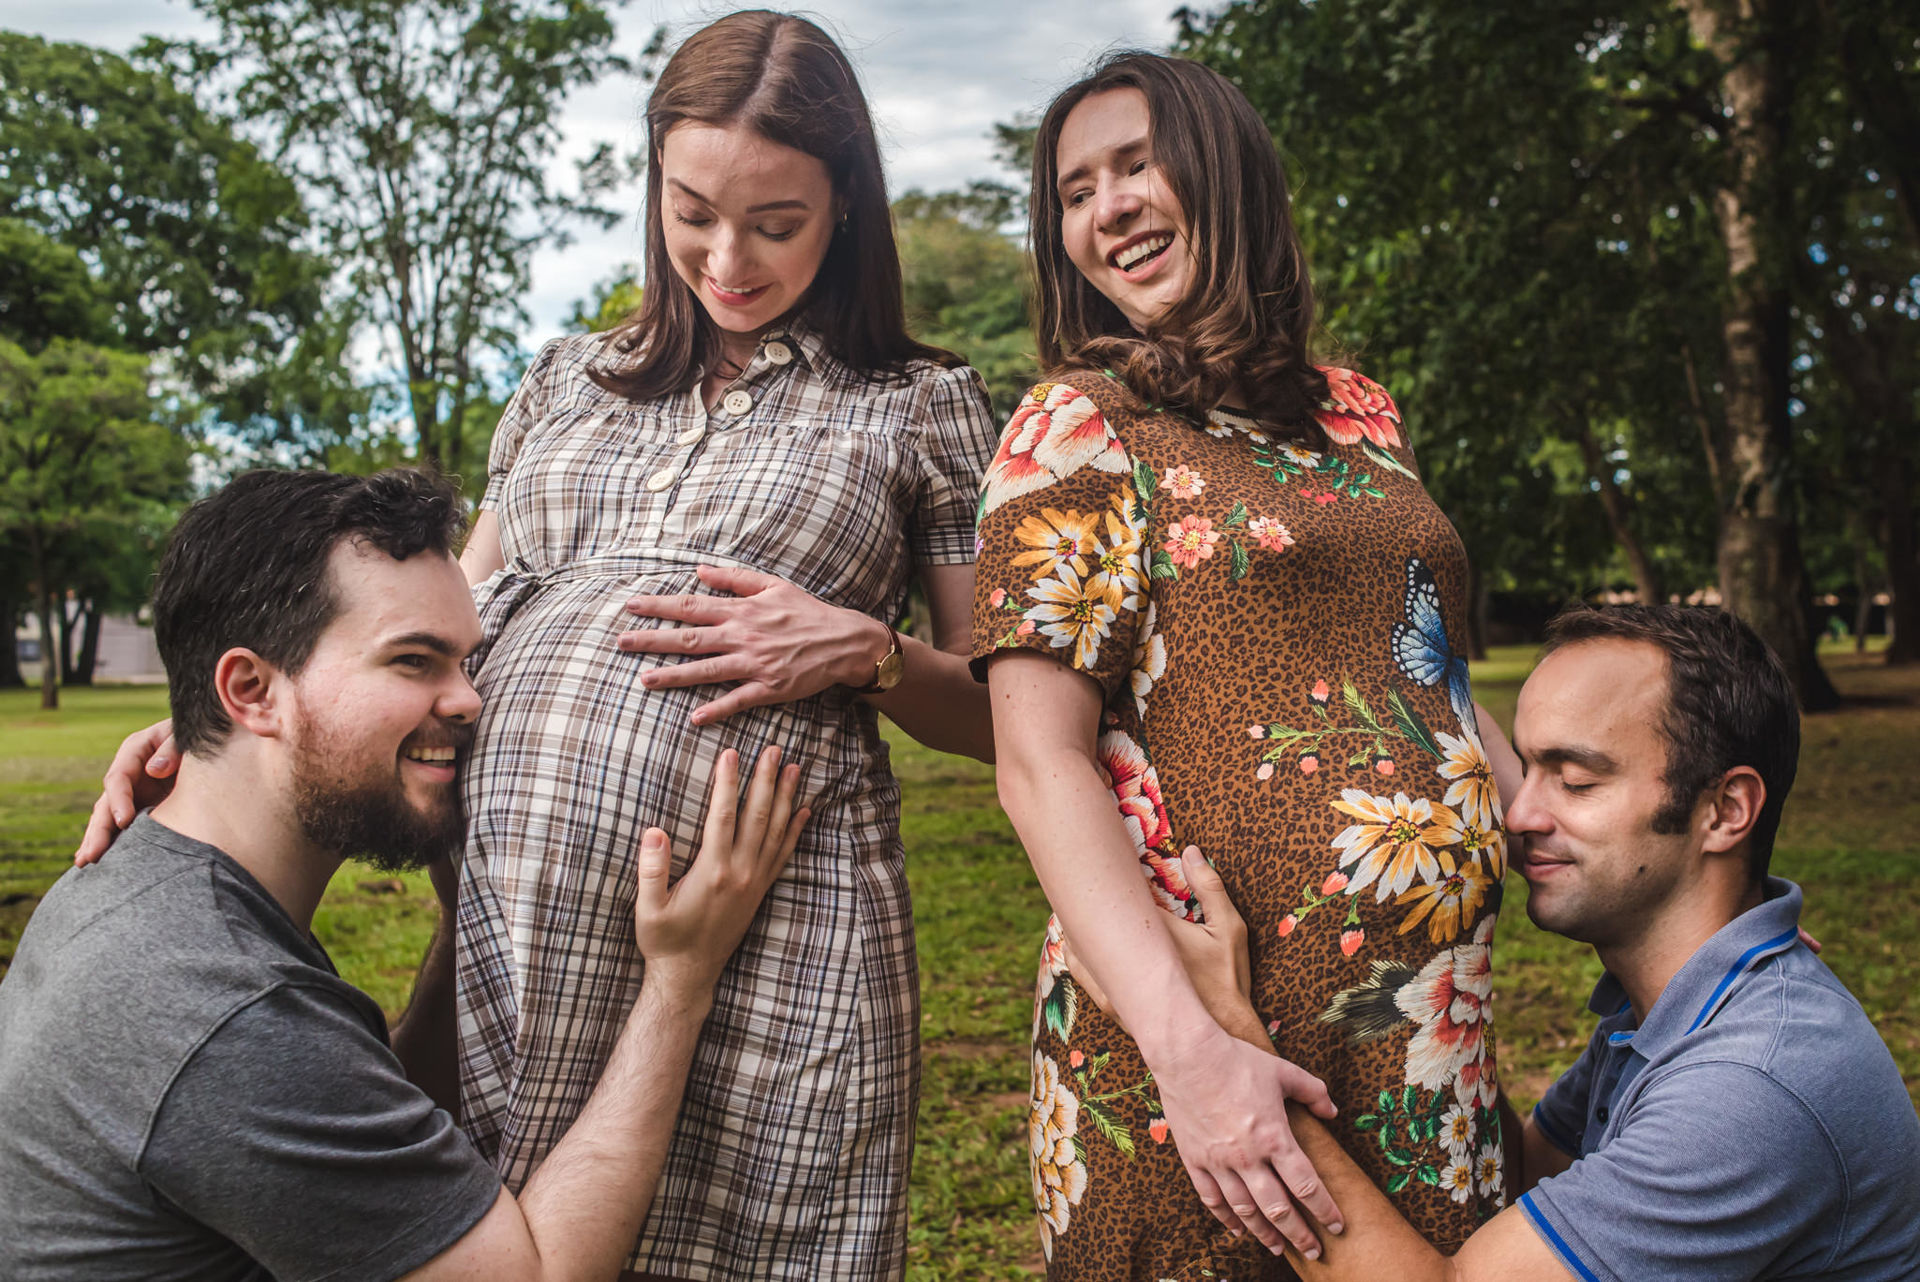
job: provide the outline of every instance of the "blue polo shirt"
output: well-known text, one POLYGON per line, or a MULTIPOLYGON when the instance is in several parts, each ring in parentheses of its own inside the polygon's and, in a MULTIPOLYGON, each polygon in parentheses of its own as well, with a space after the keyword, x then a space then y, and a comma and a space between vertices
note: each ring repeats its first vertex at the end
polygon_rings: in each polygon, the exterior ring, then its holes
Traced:
POLYGON ((1644 1282, 1649 1279, 1920 1279, 1920 1122, 1888 1049, 1854 997, 1796 935, 1803 896, 1795 884, 1770 877, 1764 902, 1721 929, 1684 964, 1638 1027, 1619 982, 1607 974, 1589 1004, 1603 1018, 1581 1058, 1548 1091, 1533 1115, 1542 1134, 1577 1161, 1519 1199, 1531 1225, 1583 1282, 1644 1282))

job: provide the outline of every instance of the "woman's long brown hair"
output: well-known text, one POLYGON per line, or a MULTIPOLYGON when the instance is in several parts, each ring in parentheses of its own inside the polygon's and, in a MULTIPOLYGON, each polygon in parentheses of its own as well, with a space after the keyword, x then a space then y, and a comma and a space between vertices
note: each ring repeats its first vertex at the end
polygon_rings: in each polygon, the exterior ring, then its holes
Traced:
POLYGON ((594 380, 607 389, 643 401, 689 388, 720 350, 720 331, 674 269, 665 246, 661 161, 663 142, 671 128, 688 120, 722 127, 745 125, 767 139, 822 160, 846 212, 800 310, 836 358, 860 372, 884 372, 918 357, 950 366, 962 363, 956 355, 915 342, 906 330, 901 271, 870 112, 849 61, 825 31, 802 18, 761 10, 732 12, 689 37, 665 66, 646 106, 649 152, 644 294, 641 306, 613 335, 616 350, 636 357, 622 368, 593 371, 594 380))
POLYGON ((1314 303, 1305 254, 1292 222, 1288 184, 1271 135, 1244 95, 1221 75, 1195 62, 1132 50, 1113 54, 1051 102, 1038 128, 1034 153, 1031 232, 1036 278, 1036 342, 1043 366, 1112 369, 1144 400, 1201 414, 1215 407, 1235 388, 1253 403, 1246 407, 1262 419, 1312 430, 1311 411, 1329 396, 1326 378, 1310 360, 1314 303), (1185 294, 1146 332, 1136 332, 1116 306, 1091 285, 1070 260, 1062 240, 1057 143, 1071 109, 1095 93, 1134 88, 1148 99, 1153 162, 1186 216, 1196 272, 1185 294))

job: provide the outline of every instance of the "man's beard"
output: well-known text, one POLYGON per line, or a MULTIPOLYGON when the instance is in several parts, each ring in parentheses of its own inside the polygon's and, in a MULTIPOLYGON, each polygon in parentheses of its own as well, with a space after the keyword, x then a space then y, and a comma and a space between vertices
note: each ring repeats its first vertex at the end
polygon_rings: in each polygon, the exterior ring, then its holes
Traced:
MULTIPOLYGON (((341 769, 348 754, 334 751, 333 738, 322 731, 303 737, 295 750, 294 806, 296 818, 308 840, 321 849, 346 857, 359 858, 384 873, 420 869, 441 856, 457 856, 464 847, 467 823, 457 781, 438 790, 436 800, 424 811, 409 800, 396 763, 384 772, 377 769, 350 776, 341 769)), ((454 746, 462 764, 473 735, 471 726, 441 725, 436 733, 413 736, 407 743, 413 746, 454 746)))

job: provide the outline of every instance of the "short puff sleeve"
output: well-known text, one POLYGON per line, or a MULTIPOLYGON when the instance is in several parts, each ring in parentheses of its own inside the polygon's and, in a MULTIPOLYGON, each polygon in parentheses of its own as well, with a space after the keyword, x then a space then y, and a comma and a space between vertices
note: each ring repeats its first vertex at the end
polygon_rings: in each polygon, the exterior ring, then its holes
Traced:
POLYGON ((493 434, 489 452, 487 485, 478 506, 482 511, 498 509, 509 473, 529 430, 546 415, 552 396, 555 369, 564 339, 553 339, 543 345, 503 412, 493 434))
POLYGON ((987 391, 980 375, 971 366, 940 370, 930 381, 929 402, 920 419, 916 448, 921 485, 909 529, 909 545, 916 566, 967 564, 974 559, 974 512, 983 466, 994 448, 996 428, 987 391))
POLYGON ((1042 383, 1023 396, 985 473, 978 508, 972 671, 982 681, 993 654, 1014 648, 1046 653, 1099 682, 1109 703, 1129 677, 1134 646, 1149 604, 1151 550, 1147 547, 1145 517, 1136 497, 1132 459, 1094 400, 1068 383, 1042 383))

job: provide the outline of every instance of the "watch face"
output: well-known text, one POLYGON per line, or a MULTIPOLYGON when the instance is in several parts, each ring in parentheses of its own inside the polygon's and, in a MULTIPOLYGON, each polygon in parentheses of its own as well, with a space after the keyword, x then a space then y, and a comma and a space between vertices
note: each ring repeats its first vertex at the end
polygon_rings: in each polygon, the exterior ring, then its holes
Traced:
POLYGON ((904 673, 904 654, 897 648, 877 663, 874 684, 882 690, 889 690, 898 685, 904 673))

